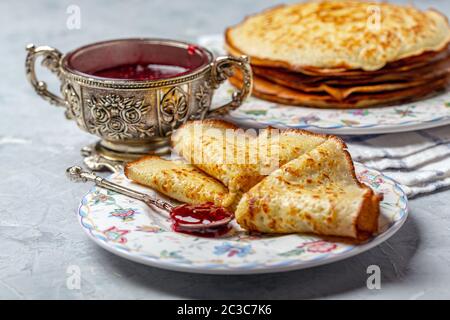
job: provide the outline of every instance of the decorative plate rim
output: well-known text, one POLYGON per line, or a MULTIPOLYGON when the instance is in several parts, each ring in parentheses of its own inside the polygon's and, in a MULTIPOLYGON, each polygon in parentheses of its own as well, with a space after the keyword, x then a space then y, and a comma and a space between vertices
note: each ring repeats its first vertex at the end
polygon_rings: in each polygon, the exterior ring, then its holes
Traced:
POLYGON ((104 249, 123 258, 139 263, 163 269, 181 272, 204 274, 255 274, 284 272, 304 269, 327 264, 350 258, 371 249, 387 240, 395 234, 403 225, 407 219, 408 215, 408 201, 405 192, 397 182, 378 171, 367 167, 359 163, 355 162, 355 166, 360 167, 381 177, 392 184, 392 188, 399 198, 399 218, 391 224, 387 230, 362 244, 349 246, 345 251, 336 254, 332 256, 328 255, 323 255, 308 261, 304 261, 297 259, 287 259, 281 262, 269 264, 265 262, 257 263, 251 263, 250 266, 243 264, 236 266, 225 263, 218 265, 185 264, 172 260, 163 260, 147 255, 128 251, 117 245, 109 243, 106 239, 94 235, 88 225, 83 222, 84 217, 82 213, 82 209, 86 198, 96 187, 92 188, 84 195, 76 212, 78 220, 82 228, 91 240, 104 249))
POLYGON ((287 124, 280 121, 258 121, 250 117, 239 115, 230 114, 225 116, 224 119, 233 122, 235 122, 247 125, 264 127, 265 126, 272 126, 280 128, 288 128, 309 130, 314 132, 334 134, 355 135, 378 134, 393 133, 406 132, 426 129, 443 126, 450 124, 450 115, 433 118, 429 120, 415 121, 412 120, 394 124, 385 124, 349 125, 341 124, 343 125, 325 126, 306 124, 287 124))

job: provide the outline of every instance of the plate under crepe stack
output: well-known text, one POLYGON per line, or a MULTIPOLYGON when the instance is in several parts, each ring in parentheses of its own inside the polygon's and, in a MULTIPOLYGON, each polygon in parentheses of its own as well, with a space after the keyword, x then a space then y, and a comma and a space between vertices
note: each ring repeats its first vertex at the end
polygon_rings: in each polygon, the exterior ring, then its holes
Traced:
MULTIPOLYGON (((226 48, 233 55, 246 55, 250 57, 254 75, 253 96, 279 103, 324 108, 361 108, 417 100, 446 89, 450 81, 450 29, 447 17, 434 10, 421 11, 411 6, 402 6, 386 3, 344 0, 340 1, 318 1, 279 6, 246 18, 243 22, 226 30, 225 36, 226 48)), ((232 85, 241 86, 241 75, 237 72, 231 79, 232 85)))

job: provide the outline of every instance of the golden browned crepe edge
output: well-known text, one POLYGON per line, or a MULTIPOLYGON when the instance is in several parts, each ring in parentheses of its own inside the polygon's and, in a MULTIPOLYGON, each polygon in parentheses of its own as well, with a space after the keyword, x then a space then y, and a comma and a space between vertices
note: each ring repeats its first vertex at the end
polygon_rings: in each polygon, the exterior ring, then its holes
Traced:
MULTIPOLYGON (((387 106, 404 102, 411 102, 419 100, 437 93, 445 89, 449 86, 450 78, 450 73, 444 77, 428 82, 428 86, 419 86, 406 89, 387 92, 367 94, 364 98, 356 94, 348 100, 339 101, 334 99, 329 95, 316 95, 295 90, 254 76, 253 83, 252 95, 261 99, 281 104, 328 109, 340 109, 367 108, 379 106, 387 106), (271 90, 281 90, 288 94, 283 96, 269 93, 260 89, 265 86, 269 86, 271 90), (298 98, 303 95, 302 99, 298 98), (290 93, 291 97, 287 97, 290 93)), ((229 78, 229 81, 234 87, 241 88, 242 82, 237 72, 235 75, 229 78)))
MULTIPOLYGON (((131 180, 129 177, 130 172, 129 171, 132 165, 139 163, 148 159, 153 159, 157 158, 159 159, 161 157, 154 155, 146 155, 136 160, 130 161, 125 163, 124 168, 124 174, 127 178, 131 180)), ((137 184, 146 186, 138 182, 136 182, 137 184)))
POLYGON ((375 92, 390 91, 414 87, 425 84, 450 74, 450 56, 439 61, 421 68, 414 72, 410 71, 404 72, 397 78, 395 74, 388 74, 354 80, 350 80, 346 77, 339 78, 331 77, 322 77, 306 76, 299 73, 293 73, 271 68, 263 68, 255 66, 252 67, 255 78, 261 78, 280 85, 296 90, 307 92, 326 92, 333 96, 336 100, 342 100, 354 93, 363 92, 375 92))
MULTIPOLYGON (((280 130, 280 134, 294 134, 314 136, 324 138, 324 140, 331 139, 335 139, 342 147, 345 156, 349 164, 352 177, 358 186, 366 190, 363 200, 353 223, 353 224, 357 230, 357 239, 348 238, 348 242, 366 240, 370 235, 375 234, 378 230, 378 219, 380 211, 379 204, 383 196, 375 194, 372 189, 359 181, 356 175, 354 164, 350 154, 348 152, 346 143, 340 138, 334 135, 316 133, 301 129, 290 128, 288 129, 279 129, 269 126, 265 130, 280 130)), ((192 120, 185 123, 181 127, 199 124, 205 124, 212 127, 235 130, 241 129, 241 128, 227 121, 219 119, 208 119, 204 120, 192 120)), ((153 155, 149 155, 128 163, 124 167, 124 173, 127 179, 129 175, 128 171, 130 166, 134 163, 150 158, 161 158, 153 155)), ((338 240, 342 237, 337 237, 322 235, 320 235, 332 239, 338 240)), ((171 144, 173 148, 173 142, 171 138, 171 144)), ((209 178, 211 176, 205 173, 209 178)))
MULTIPOLYGON (((421 55, 402 59, 388 64, 383 68, 373 71, 365 71, 361 69, 351 69, 347 70, 343 69, 336 70, 325 69, 321 70, 317 69, 316 71, 305 68, 294 70, 289 69, 282 66, 273 66, 269 64, 259 63, 257 58, 251 58, 251 63, 253 70, 260 68, 260 72, 266 69, 294 74, 298 74, 304 77, 309 77, 311 80, 315 78, 349 79, 358 80, 363 80, 369 78, 391 74, 393 75, 416 71, 420 73, 425 68, 429 68, 449 61, 450 59, 450 41, 441 51, 435 52, 429 51, 425 52, 421 55)), ((244 55, 244 54, 228 47, 228 50, 231 55, 237 56, 244 55)))
MULTIPOLYGON (((343 238, 348 238, 353 239, 356 241, 363 241, 368 239, 372 235, 378 233, 378 223, 380 211, 380 202, 383 198, 383 196, 377 194, 369 187, 357 179, 354 163, 348 151, 346 143, 339 137, 332 135, 325 135, 328 139, 332 139, 339 144, 349 167, 351 178, 359 188, 363 190, 364 194, 359 208, 355 215, 352 225, 355 235, 355 237, 334 236, 315 233, 314 234, 322 236, 333 237, 336 239, 343 238)), ((254 228, 250 225, 245 223, 249 219, 245 219, 242 221, 238 221, 239 225, 248 231, 259 232, 259 230, 254 228)), ((299 133, 304 134, 304 130, 298 129, 288 129, 284 132, 299 133)), ((324 135, 312 133, 314 135, 324 136, 324 135)), ((252 215, 251 212, 248 214, 252 215)))
POLYGON ((425 71, 427 72, 431 69, 440 67, 449 63, 450 59, 450 42, 444 49, 438 52, 427 52, 420 56, 412 57, 388 64, 384 68, 374 71, 366 71, 359 69, 355 69, 332 73, 317 73, 304 70, 300 72, 278 67, 262 66, 252 63, 252 68, 255 73, 271 73, 275 76, 282 74, 286 74, 290 77, 299 77, 299 81, 312 82, 332 80, 342 80, 346 81, 351 80, 354 82, 372 80, 373 78, 386 77, 387 75, 396 76, 405 76, 415 72, 419 74, 425 71))
POLYGON ((147 155, 138 159, 131 161, 126 162, 124 166, 124 174, 127 179, 131 180, 139 185, 146 187, 150 187, 149 186, 141 183, 130 178, 130 171, 132 166, 136 164, 138 164, 149 159, 162 159, 162 158, 156 155, 147 155))
MULTIPOLYGON (((133 165, 138 164, 144 161, 151 159, 156 159, 168 161, 172 161, 173 162, 175 160, 165 159, 160 156, 156 155, 146 155, 138 159, 126 162, 124 166, 124 174, 128 179, 132 180, 132 179, 129 178, 129 171, 133 165)), ((208 177, 212 179, 217 181, 218 183, 222 183, 216 179, 208 174, 204 174, 208 177)), ((133 180, 136 183, 143 186, 147 186, 143 184, 133 180)), ((196 167, 197 170, 203 172, 197 168, 196 167)))
MULTIPOLYGON (((244 129, 230 122, 220 119, 205 119, 203 120, 190 120, 181 125, 174 133, 170 141, 171 146, 173 149, 174 145, 173 139, 176 139, 175 135, 177 135, 178 130, 185 127, 199 124, 200 125, 205 124, 214 128, 230 129, 235 131, 244 129)), ((279 130, 280 134, 288 133, 292 133, 302 135, 307 135, 311 136, 320 137, 324 139, 327 139, 331 137, 339 138, 333 135, 327 134, 317 133, 309 131, 302 129, 289 128, 285 129, 280 129, 270 126, 268 126, 262 129, 269 130, 279 130)))
POLYGON ((432 79, 450 73, 450 55, 447 59, 422 67, 416 70, 407 71, 398 73, 389 73, 372 76, 369 75, 337 77, 331 76, 310 76, 299 73, 288 72, 281 69, 252 66, 253 72, 255 76, 265 78, 273 82, 282 81, 288 86, 295 88, 297 84, 307 86, 318 86, 322 84, 339 87, 350 87, 364 85, 369 85, 389 83, 405 83, 413 81, 432 79))
POLYGON ((204 124, 214 128, 231 129, 232 129, 236 130, 241 128, 232 123, 223 120, 217 119, 205 119, 203 120, 191 120, 184 123, 175 130, 171 137, 170 142, 171 147, 174 147, 174 141, 178 136, 179 132, 185 127, 197 124, 204 124))
POLYGON ((365 194, 357 215, 355 219, 354 224, 357 229, 357 238, 362 240, 366 239, 371 235, 377 233, 378 229, 378 220, 380 212, 380 202, 383 198, 383 196, 375 193, 370 187, 359 181, 356 175, 356 172, 353 160, 349 152, 346 143, 340 138, 336 136, 331 136, 331 138, 336 140, 341 146, 347 161, 350 167, 352 177, 355 183, 361 188, 366 190, 365 194))
MULTIPOLYGON (((313 85, 303 84, 300 82, 293 82, 285 79, 268 76, 254 72, 256 76, 269 81, 294 90, 298 90, 307 93, 317 94, 324 93, 328 94, 335 99, 339 101, 343 101, 352 95, 358 93, 366 93, 366 94, 400 90, 417 87, 421 85, 426 85, 430 80, 434 80, 432 77, 428 78, 425 77, 421 80, 415 80, 407 82, 392 82, 368 84, 361 83, 360 85, 353 85, 340 87, 335 85, 330 85, 326 83, 321 83, 313 85)), ((443 75, 446 72, 442 72, 443 75)))
MULTIPOLYGON (((163 187, 153 187, 151 186, 131 178, 130 171, 132 166, 137 165, 148 160, 154 159, 159 160, 163 160, 169 162, 175 162, 177 161, 162 158, 162 157, 155 155, 147 155, 135 160, 127 162, 124 166, 124 175, 130 180, 139 185, 155 190, 160 193, 165 195, 170 198, 180 202, 184 202, 180 199, 178 199, 171 194, 163 187)), ((193 165, 193 167, 207 179, 211 180, 222 186, 227 192, 224 196, 219 198, 221 201, 220 203, 215 200, 210 200, 216 203, 216 205, 220 205, 224 206, 227 210, 234 211, 238 202, 241 198, 235 199, 234 195, 228 192, 228 189, 223 183, 200 169, 193 165)), ((181 175, 181 173, 174 173, 172 174, 181 175)), ((186 196, 192 201, 192 197, 186 196)), ((194 202, 185 202, 191 204, 194 202)))

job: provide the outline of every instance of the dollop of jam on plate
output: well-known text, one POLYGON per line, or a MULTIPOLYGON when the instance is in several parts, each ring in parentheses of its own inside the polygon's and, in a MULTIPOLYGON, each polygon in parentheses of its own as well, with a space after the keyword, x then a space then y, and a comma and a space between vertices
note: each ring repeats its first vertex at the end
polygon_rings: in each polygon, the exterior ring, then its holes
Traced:
POLYGON ((214 205, 214 203, 210 202, 198 205, 194 205, 184 204, 176 207, 169 213, 173 223, 172 226, 173 231, 204 237, 217 237, 226 234, 232 227, 228 224, 224 224, 219 226, 208 228, 186 228, 185 225, 199 224, 207 225, 228 218, 232 218, 234 215, 222 207, 214 205))

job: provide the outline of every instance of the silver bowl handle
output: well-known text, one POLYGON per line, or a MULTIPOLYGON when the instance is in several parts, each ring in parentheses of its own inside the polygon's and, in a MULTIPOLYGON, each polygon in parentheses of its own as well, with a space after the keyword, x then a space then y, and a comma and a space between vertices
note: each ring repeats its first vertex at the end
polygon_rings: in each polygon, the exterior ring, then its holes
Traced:
POLYGON ((231 101, 224 105, 217 108, 211 109, 208 111, 207 116, 223 115, 239 107, 251 92, 253 83, 252 72, 248 56, 242 56, 238 57, 230 56, 226 56, 222 57, 218 57, 213 63, 211 73, 212 71, 212 80, 214 88, 218 88, 221 84, 233 74, 232 67, 236 67, 240 69, 243 75, 243 84, 241 89, 233 92, 231 101))
POLYGON ((56 49, 46 46, 41 46, 37 47, 33 44, 29 44, 26 48, 27 52, 25 67, 26 65, 26 74, 29 81, 35 90, 37 94, 49 102, 58 106, 66 106, 65 100, 61 97, 51 92, 47 88, 47 84, 43 81, 38 81, 35 70, 36 59, 41 56, 44 57, 41 64, 59 77, 60 73, 60 64, 62 53, 56 49))

